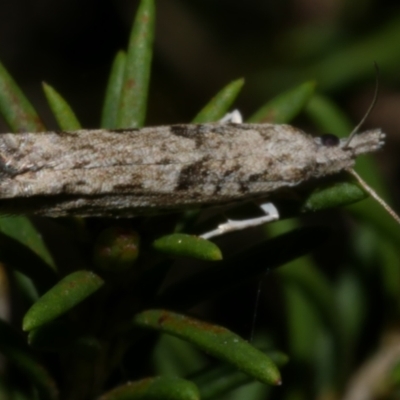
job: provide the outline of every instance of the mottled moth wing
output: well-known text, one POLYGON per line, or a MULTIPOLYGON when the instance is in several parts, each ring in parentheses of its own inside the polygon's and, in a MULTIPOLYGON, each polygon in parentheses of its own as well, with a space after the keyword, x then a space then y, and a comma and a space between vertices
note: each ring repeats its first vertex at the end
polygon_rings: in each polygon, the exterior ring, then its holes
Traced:
POLYGON ((0 134, 0 209, 5 212, 44 215, 54 217, 66 215, 87 216, 130 216, 207 205, 221 204, 266 196, 283 187, 293 186, 312 177, 336 172, 354 164, 355 152, 328 148, 300 130, 287 125, 259 124, 229 124, 178 125, 124 130, 83 130, 71 132, 54 132, 7 134, 0 134), (332 158, 341 160, 342 164, 335 167, 329 164, 327 171, 320 167, 332 158))

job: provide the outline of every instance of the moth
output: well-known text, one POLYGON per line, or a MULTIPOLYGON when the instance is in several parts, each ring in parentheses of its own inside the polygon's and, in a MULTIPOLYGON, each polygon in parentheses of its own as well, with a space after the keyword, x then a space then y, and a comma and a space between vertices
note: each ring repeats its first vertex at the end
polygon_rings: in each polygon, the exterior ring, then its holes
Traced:
MULTIPOLYGON (((0 209, 6 213, 54 217, 71 216, 94 217, 129 217, 191 208, 265 199, 279 190, 296 186, 303 182, 352 169, 358 155, 378 150, 383 145, 385 136, 379 128, 355 135, 350 139, 338 139, 332 135, 314 137, 289 125, 241 123, 241 116, 235 111, 219 123, 177 125, 116 130, 82 130, 66 132, 10 133, 0 134, 0 209)), ((229 221, 202 236, 208 238, 232 230, 244 228, 277 219, 280 215, 271 203, 262 204, 266 216, 243 221, 229 221)))

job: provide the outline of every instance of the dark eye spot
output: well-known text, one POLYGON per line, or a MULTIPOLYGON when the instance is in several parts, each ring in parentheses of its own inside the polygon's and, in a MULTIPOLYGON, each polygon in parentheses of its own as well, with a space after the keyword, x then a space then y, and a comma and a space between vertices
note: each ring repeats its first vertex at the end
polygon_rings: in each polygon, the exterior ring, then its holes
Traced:
POLYGON ((335 147, 339 145, 340 141, 340 139, 336 136, 332 134, 325 134, 320 136, 321 141, 322 145, 329 147, 335 147))

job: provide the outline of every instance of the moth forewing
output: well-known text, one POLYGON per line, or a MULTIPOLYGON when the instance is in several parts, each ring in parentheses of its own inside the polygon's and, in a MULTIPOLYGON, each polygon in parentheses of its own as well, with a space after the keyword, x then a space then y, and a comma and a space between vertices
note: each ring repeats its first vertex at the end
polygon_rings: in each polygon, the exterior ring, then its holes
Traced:
POLYGON ((82 130, 70 132, 54 132, 7 134, 0 134, 0 208, 6 212, 54 217, 71 215, 80 216, 130 216, 169 211, 175 211, 192 207, 218 205, 269 197, 282 188, 295 186, 310 179, 334 174, 352 167, 358 154, 375 151, 383 145, 384 134, 379 130, 367 131, 355 136, 351 142, 328 140, 324 137, 315 138, 289 125, 224 123, 220 124, 189 124, 121 130, 82 130))

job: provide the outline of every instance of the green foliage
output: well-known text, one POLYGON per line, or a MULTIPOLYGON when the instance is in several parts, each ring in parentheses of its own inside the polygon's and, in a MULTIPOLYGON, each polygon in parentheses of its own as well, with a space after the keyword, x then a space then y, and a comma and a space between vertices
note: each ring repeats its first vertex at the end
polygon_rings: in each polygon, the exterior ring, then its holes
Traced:
POLYGON ((239 94, 244 84, 244 79, 239 79, 230 83, 218 93, 210 101, 195 117, 192 122, 195 123, 204 123, 208 122, 217 121, 224 117, 239 94))
POLYGON ((101 278, 92 272, 86 271, 76 271, 65 277, 61 280, 48 291, 37 301, 33 305, 26 313, 23 320, 23 331, 30 331, 43 325, 57 318, 76 306, 93 293, 99 289, 105 283, 101 278))
MULTIPOLYGON (((143 217, 132 220, 91 220, 74 219, 54 221, 59 247, 44 239, 41 224, 22 216, 0 216, 0 273, 8 272, 24 315, 18 329, 0 319, 0 352, 8 362, 6 378, 0 377, 0 397, 9 400, 48 400, 217 399, 237 388, 244 390, 229 398, 263 399, 273 397, 274 390, 280 390, 282 399, 340 398, 360 362, 357 345, 365 333, 368 308, 376 299, 390 306, 375 328, 376 336, 386 336, 385 325, 398 323, 399 312, 400 274, 398 266, 400 230, 376 204, 369 202, 348 206, 365 198, 366 194, 350 177, 343 175, 298 189, 289 195, 275 198, 283 221, 266 227, 257 240, 230 242, 220 249, 216 244, 190 234, 207 225, 216 226, 212 218, 198 218, 200 211, 185 212, 180 215, 143 217), (256 334, 256 340, 250 343, 230 329, 187 316, 194 307, 266 274, 272 281, 266 320, 268 328, 256 334), (360 223, 349 233, 348 256, 335 261, 342 266, 332 278, 307 254, 322 245, 331 234, 328 228, 319 226, 301 227, 298 221, 288 219, 343 205, 360 223), (166 278, 177 264, 194 271, 172 282, 166 278), (69 251, 80 254, 67 267, 59 261, 69 256, 69 251), (383 283, 371 295, 371 277, 383 283), (63 243, 65 232, 76 240, 69 247, 63 243), (244 386, 256 380, 265 386, 244 386), (281 375, 285 386, 279 389, 270 388, 281 384, 281 375)), ((398 17, 385 27, 366 39, 344 44, 323 60, 312 61, 301 71, 288 65, 269 77, 273 85, 283 82, 277 95, 265 103, 249 118, 249 122, 289 123, 298 116, 305 116, 316 128, 342 136, 351 131, 352 124, 334 102, 316 90, 316 81, 324 91, 335 85, 343 87, 371 67, 362 56, 374 49, 386 65, 392 65, 397 48, 384 48, 379 43, 399 37, 398 17)), ((112 66, 102 110, 101 128, 143 127, 146 118, 155 22, 155 0, 141 0, 132 29, 127 52, 118 52, 112 66)), ((0 64, 0 112, 13 131, 42 131, 46 128, 35 110, 6 70, 0 64)), ((244 78, 229 83, 210 100, 193 119, 194 123, 215 122, 228 112, 244 86, 244 78)), ((80 129, 81 125, 71 107, 53 87, 43 83, 43 90, 59 127, 64 130, 80 129)), ((376 378, 389 395, 399 389, 399 361, 386 364, 385 376, 376 378)), ((372 158, 365 157, 359 164, 361 174, 369 175, 372 185, 388 197, 372 158)), ((326 249, 323 261, 329 265, 331 256, 326 249)), ((263 89, 266 78, 259 78, 259 90, 263 89)), ((363 355, 372 351, 374 346, 367 344, 363 355)), ((237 290, 239 301, 245 300, 245 295, 237 290)))
POLYGON ((194 236, 182 234, 173 234, 164 236, 154 241, 153 244, 154 249, 164 253, 176 256, 186 256, 210 261, 222 259, 222 254, 219 248, 213 243, 204 239, 194 236))
POLYGON ((50 107, 56 119, 59 126, 62 130, 77 130, 81 128, 81 124, 79 122, 72 109, 68 104, 56 90, 49 85, 43 82, 43 90, 45 94, 48 101, 50 107))
POLYGON ((268 384, 277 385, 281 384, 281 379, 280 374, 277 368, 270 358, 237 335, 222 327, 210 324, 182 315, 163 310, 147 310, 136 315, 133 322, 137 326, 148 328, 171 334, 192 343, 209 354, 231 364, 262 382, 268 384))

